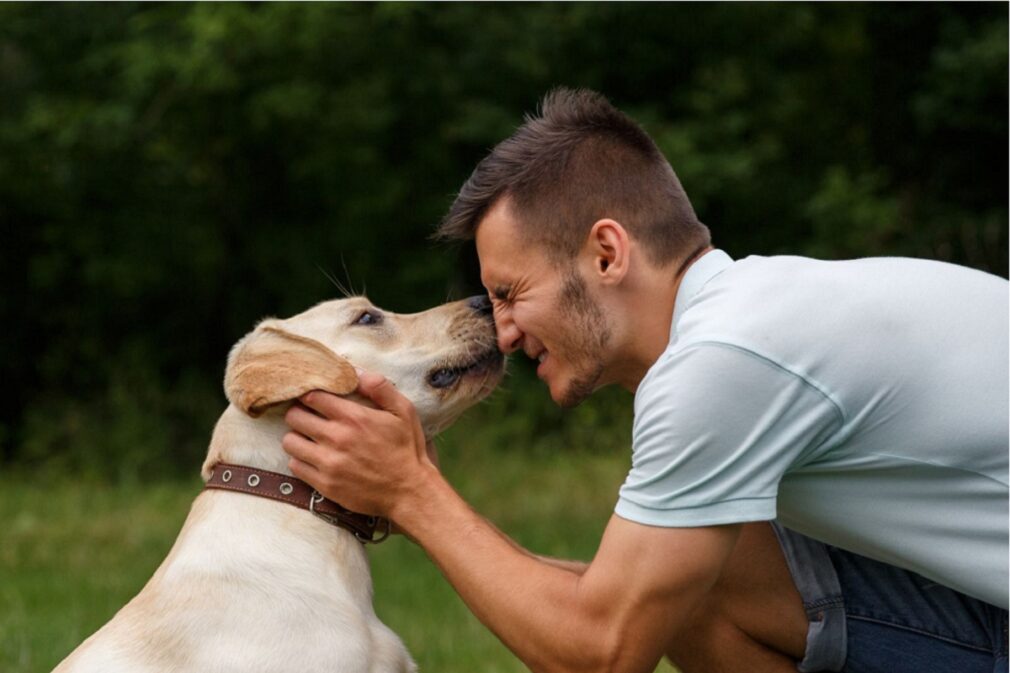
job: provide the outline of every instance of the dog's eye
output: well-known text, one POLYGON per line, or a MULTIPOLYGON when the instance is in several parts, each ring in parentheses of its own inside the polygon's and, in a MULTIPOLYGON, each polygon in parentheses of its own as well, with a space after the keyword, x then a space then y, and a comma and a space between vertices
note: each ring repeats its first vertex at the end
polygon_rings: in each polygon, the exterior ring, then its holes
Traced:
POLYGON ((351 324, 360 325, 376 325, 382 322, 382 315, 373 311, 366 310, 358 316, 358 318, 351 324))

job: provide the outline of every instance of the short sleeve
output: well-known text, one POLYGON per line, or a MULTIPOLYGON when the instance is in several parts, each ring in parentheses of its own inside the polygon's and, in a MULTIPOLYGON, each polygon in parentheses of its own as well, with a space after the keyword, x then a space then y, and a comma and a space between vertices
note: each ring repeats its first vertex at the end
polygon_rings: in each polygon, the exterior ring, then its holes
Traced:
POLYGON ((808 380, 748 350, 717 342, 708 342, 665 353, 650 370, 636 393, 631 470, 622 486, 615 513, 623 518, 648 525, 671 527, 690 527, 775 519, 778 486, 785 472, 811 458, 842 425, 842 413, 828 395, 808 380))

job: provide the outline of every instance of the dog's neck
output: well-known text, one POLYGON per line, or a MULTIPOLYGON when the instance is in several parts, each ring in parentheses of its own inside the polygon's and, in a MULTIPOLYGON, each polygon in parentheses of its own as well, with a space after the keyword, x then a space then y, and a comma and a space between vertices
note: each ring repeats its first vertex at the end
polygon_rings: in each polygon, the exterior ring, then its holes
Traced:
POLYGON ((291 474, 287 466, 290 457, 283 451, 281 444, 284 435, 289 429, 283 420, 283 408, 272 409, 262 416, 254 419, 243 413, 233 405, 229 405, 216 424, 210 443, 207 457, 203 465, 202 474, 206 481, 214 464, 222 462, 247 466, 289 475, 291 474))
MULTIPOLYGON (((185 557, 211 558, 224 569, 246 565, 253 557, 260 563, 291 566, 286 554, 277 555, 276 549, 285 549, 299 558, 298 567, 303 569, 317 564, 319 573, 338 558, 347 582, 361 584, 364 592, 356 597, 365 604, 370 600, 370 580, 362 545, 348 532, 308 514, 292 517, 291 513, 301 511, 287 504, 218 490, 203 492, 197 499, 176 546, 185 557), (221 529, 237 528, 259 529, 261 535, 243 536, 240 544, 228 536, 221 537, 221 529)), ((202 471, 205 480, 209 478, 211 469, 218 463, 230 463, 290 475, 287 465, 290 458, 282 449, 282 438, 289 428, 282 419, 286 408, 277 407, 254 419, 230 404, 216 423, 202 471)), ((165 565, 170 565, 175 549, 165 565)))

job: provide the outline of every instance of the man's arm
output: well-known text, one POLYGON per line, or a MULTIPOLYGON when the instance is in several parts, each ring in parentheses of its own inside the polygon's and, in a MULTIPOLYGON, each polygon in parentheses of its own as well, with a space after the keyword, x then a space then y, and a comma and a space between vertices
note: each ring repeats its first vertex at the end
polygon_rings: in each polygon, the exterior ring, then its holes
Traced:
POLYGON ((515 550, 530 557, 552 566, 575 574, 580 576, 583 575, 589 566, 589 562, 567 559, 563 559, 535 554, 524 548, 486 519, 482 518, 482 520, 510 545, 515 550))
POLYGON ((325 393, 313 392, 302 400, 319 415, 294 406, 286 418, 296 432, 285 436, 284 447, 292 455, 291 470, 325 494, 356 510, 390 517, 424 548, 474 613, 533 671, 651 671, 665 650, 671 636, 716 579, 738 536, 738 526, 680 529, 649 527, 612 517, 596 556, 582 574, 532 555, 516 545, 475 512, 455 492, 430 461, 412 405, 381 377, 364 375, 358 392, 374 400, 380 409, 371 409, 325 393))
POLYGON ((534 671, 652 671, 686 617, 713 584, 738 535, 737 526, 694 529, 665 529, 644 526, 613 516, 592 564, 570 568, 514 548, 443 483, 432 487, 425 503, 407 501, 392 515, 420 543, 477 617, 534 671))

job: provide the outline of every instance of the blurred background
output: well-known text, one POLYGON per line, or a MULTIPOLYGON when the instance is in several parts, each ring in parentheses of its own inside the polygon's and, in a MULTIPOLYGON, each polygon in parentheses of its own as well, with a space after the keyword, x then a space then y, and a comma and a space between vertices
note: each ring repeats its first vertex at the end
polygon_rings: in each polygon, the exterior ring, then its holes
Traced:
MULTIPOLYGON (((940 259, 1007 276, 1008 14, 1007 4, 332 4, 0 4, 0 350, 0 539, 0 572, 20 579, 0 582, 0 669, 45 670, 138 590, 165 553, 199 484, 194 480, 214 421, 225 405, 220 381, 228 348, 265 315, 291 315, 350 286, 389 310, 408 312, 481 291, 472 248, 434 244, 428 238, 475 164, 557 85, 595 88, 641 123, 663 149, 718 245, 736 257, 785 253, 830 258, 901 255, 940 259), (144 535, 127 522, 140 511, 150 512, 144 535)), ((630 396, 607 390, 569 413, 556 409, 526 363, 515 361, 503 389, 442 438, 443 463, 460 490, 519 540, 543 553, 589 557, 610 511, 629 455, 630 396)), ((449 593, 435 601, 424 593, 437 575, 417 549, 397 541, 401 551, 376 554, 379 613, 402 633, 424 667, 448 670, 522 670, 506 656, 461 653, 485 635, 449 593), (441 651, 433 634, 412 633, 420 603, 461 616, 441 651), (414 598, 407 587, 384 599, 384 567, 422 566, 414 598)))
MULTIPOLYGON (((792 253, 831 258, 899 254, 947 260, 1007 275, 1007 6, 1000 4, 857 5, 391 4, 122 4, 3 5, 0 9, 0 186, 3 378, 0 429, 1 462, 83 468, 129 476, 191 471, 203 454, 209 425, 220 411, 222 366, 229 347, 263 315, 290 315, 338 293, 329 275, 394 311, 414 311, 480 290, 470 251, 433 245, 428 237, 477 161, 515 128, 551 86, 562 85, 596 88, 644 125, 670 159, 717 244, 734 255, 792 253)), ((523 413, 541 434, 560 422, 541 391, 523 413)), ((533 378, 516 376, 513 393, 533 378)))

